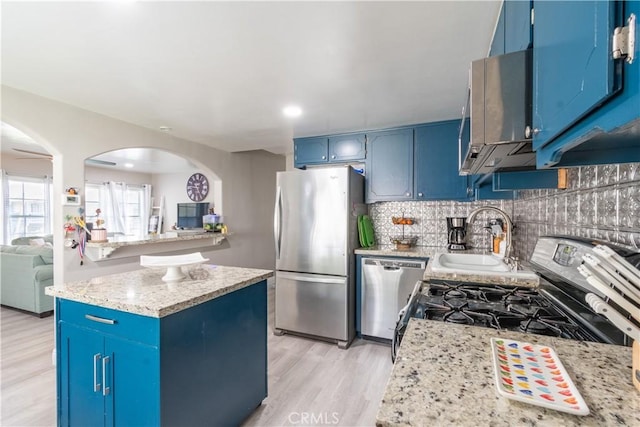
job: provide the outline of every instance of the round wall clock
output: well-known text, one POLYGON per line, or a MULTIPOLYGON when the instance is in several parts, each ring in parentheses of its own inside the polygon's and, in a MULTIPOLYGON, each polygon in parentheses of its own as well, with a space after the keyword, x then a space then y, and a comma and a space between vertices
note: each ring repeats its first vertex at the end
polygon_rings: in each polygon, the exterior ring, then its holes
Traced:
POLYGON ((203 174, 199 173, 195 173, 188 179, 186 188, 187 194, 191 200, 196 201, 200 201, 204 200, 207 196, 209 189, 209 185, 208 180, 203 174))

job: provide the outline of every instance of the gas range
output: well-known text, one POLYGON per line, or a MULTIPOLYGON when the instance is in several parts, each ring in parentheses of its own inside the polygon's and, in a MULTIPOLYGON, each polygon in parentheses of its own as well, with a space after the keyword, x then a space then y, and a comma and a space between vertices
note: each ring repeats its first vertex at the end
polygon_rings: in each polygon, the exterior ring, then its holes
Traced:
MULTIPOLYGON (((603 243, 572 237, 539 237, 531 262, 532 267, 540 277, 540 285, 536 288, 516 287, 434 279, 416 284, 407 304, 400 313, 392 343, 392 356, 393 360, 410 318, 418 318, 504 330, 539 334, 583 341, 589 341, 621 345, 631 345, 625 335, 605 318, 595 313, 584 300, 588 292, 600 294, 587 283, 576 269, 582 262, 582 255, 589 252, 594 245, 603 243)), ((607 244, 636 266, 640 266, 640 253, 607 244)))
POLYGON ((584 340, 589 339, 588 335, 574 322, 551 305, 536 289, 526 288, 510 288, 482 285, 472 283, 439 281, 430 281, 428 288, 419 295, 416 307, 415 317, 454 323, 480 326, 503 330, 526 332, 584 340))

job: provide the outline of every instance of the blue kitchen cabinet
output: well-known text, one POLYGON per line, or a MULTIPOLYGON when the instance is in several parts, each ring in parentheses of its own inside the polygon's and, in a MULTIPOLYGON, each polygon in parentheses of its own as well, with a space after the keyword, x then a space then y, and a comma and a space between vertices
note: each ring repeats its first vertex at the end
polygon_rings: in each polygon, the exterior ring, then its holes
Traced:
POLYGON ((300 138, 294 140, 294 165, 296 168, 311 164, 318 164, 327 163, 329 160, 329 138, 325 137, 313 137, 311 138, 300 138))
POLYGON ((58 426, 96 426, 223 425, 238 425, 259 406, 267 394, 267 309, 266 280, 160 318, 138 315, 63 299, 56 297, 57 350, 58 426))
POLYGON ((413 199, 413 180, 414 174, 413 163, 414 145, 413 128, 403 128, 391 130, 367 133, 367 147, 366 168, 367 172, 365 200, 367 204, 378 201, 401 201, 413 199))
POLYGON ((366 150, 366 134, 348 134, 343 135, 303 138, 294 139, 294 165, 297 169, 309 165, 314 165, 332 163, 340 163, 365 160, 366 150))
POLYGON ((503 2, 490 49, 489 56, 492 56, 524 50, 530 47, 532 42, 531 10, 533 6, 531 1, 513 0, 507 0, 503 2))
MULTIPOLYGON (((540 2, 535 4, 534 49, 533 53, 534 81, 533 147, 536 151, 538 168, 592 164, 640 161, 640 129, 637 125, 640 121, 640 61, 636 60, 629 64, 623 59, 612 59, 612 39, 615 27, 623 25, 632 13, 637 17, 640 13, 640 1, 596 1, 592 2, 540 2)), ((636 42, 635 55, 640 50, 636 42)), ((636 39, 640 33, 636 25, 636 39)))
MULTIPOLYGON (((415 128, 414 176, 415 184, 415 200, 466 200, 470 199, 468 180, 466 176, 460 176, 458 172, 459 160, 458 144, 460 120, 451 120, 419 126, 415 128)), ((462 140, 468 141, 468 125, 462 140)))
POLYGON ((558 176, 559 171, 554 169, 552 170, 534 170, 512 171, 494 172, 492 179, 493 192, 500 191, 523 190, 532 189, 557 189, 559 180, 558 176))
POLYGON ((329 139, 329 161, 332 162, 356 161, 365 159, 366 149, 366 134, 350 134, 331 137, 329 139))
POLYGON ((505 4, 503 1, 498 19, 490 48, 489 56, 493 56, 500 55, 505 53, 505 4))
POLYGON ((474 190, 474 200, 511 200, 515 198, 515 191, 495 191, 493 187, 493 178, 494 174, 487 174, 485 175, 472 175, 468 177, 472 183, 472 186, 474 190))
POLYGON ((524 50, 532 46, 532 36, 531 13, 532 5, 531 1, 513 0, 508 0, 503 3, 505 25, 504 34, 504 53, 510 53, 524 50))
POLYGON ((157 348, 107 335, 95 330, 85 328, 66 322, 61 322, 59 335, 61 355, 60 408, 60 425, 66 426, 89 425, 105 425, 110 426, 125 425, 150 426, 159 425, 159 388, 158 379, 159 353, 157 348))

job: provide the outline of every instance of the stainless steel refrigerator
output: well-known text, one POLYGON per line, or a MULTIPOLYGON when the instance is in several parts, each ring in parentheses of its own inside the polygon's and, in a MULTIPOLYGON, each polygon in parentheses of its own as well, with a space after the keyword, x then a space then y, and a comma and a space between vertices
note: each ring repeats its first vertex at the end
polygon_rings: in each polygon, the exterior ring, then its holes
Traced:
POLYGON ((357 246, 357 216, 367 209, 364 203, 364 178, 348 166, 278 172, 274 221, 276 261, 275 316, 276 335, 287 332, 320 338, 337 342, 340 347, 346 348, 355 337, 355 263, 353 251, 357 246))

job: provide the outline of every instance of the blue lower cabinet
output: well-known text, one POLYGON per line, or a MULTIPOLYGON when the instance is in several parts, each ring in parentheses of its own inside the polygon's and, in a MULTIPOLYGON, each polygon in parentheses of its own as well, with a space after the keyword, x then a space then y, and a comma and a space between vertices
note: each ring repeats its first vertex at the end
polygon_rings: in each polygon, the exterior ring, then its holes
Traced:
POLYGON ((267 395, 267 312, 266 281, 259 283, 162 318, 152 318, 61 299, 56 299, 57 349, 58 426, 119 426, 238 425, 258 407, 267 395), (92 325, 91 317, 114 322, 113 324, 97 321, 92 325))

